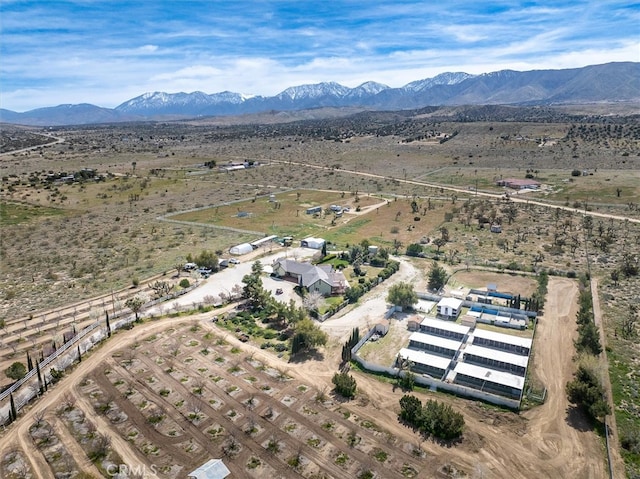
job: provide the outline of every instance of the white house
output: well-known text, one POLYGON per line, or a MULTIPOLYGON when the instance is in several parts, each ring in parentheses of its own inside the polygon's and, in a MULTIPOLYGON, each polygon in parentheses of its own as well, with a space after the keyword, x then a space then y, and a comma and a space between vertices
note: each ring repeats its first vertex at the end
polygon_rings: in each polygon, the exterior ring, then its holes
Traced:
POLYGON ((455 320, 460 314, 463 301, 455 298, 448 297, 440 300, 437 304, 437 316, 444 319, 455 320))

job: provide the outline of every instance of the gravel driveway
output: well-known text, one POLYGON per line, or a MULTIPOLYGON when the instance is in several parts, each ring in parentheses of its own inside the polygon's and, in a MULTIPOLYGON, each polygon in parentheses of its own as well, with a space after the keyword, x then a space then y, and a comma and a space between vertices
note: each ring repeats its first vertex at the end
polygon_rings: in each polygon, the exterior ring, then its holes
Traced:
MULTIPOLYGON (((200 285, 190 292, 167 303, 155 306, 146 311, 144 315, 160 314, 161 310, 165 311, 177 304, 181 307, 190 307, 205 302, 205 297, 214 297, 217 301, 221 292, 228 296, 235 285, 244 286, 242 282, 243 277, 251 272, 252 264, 258 260, 262 263, 265 271, 270 273, 272 264, 276 259, 284 256, 301 260, 310 259, 318 250, 303 248, 288 248, 281 251, 258 258, 251 258, 251 255, 245 255, 250 258, 246 260, 239 256, 240 264, 232 265, 212 275, 208 278, 198 280, 200 285)), ((301 304, 300 298, 293 291, 295 284, 290 282, 263 276, 263 286, 268 290, 280 301, 288 302, 292 299, 301 304), (279 288, 283 289, 283 294, 275 296, 275 290, 279 288)))

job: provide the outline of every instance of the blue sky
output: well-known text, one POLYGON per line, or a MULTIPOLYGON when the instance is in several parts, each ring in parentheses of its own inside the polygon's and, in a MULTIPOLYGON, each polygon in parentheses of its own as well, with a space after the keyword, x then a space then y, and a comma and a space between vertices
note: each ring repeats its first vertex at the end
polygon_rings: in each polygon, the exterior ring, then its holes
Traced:
POLYGON ((18 111, 67 103, 91 103, 109 108, 148 91, 213 93, 227 90, 246 94, 275 95, 289 86, 333 80, 351 88, 371 79, 394 87, 449 71, 462 71, 475 74, 505 69, 521 70, 570 68, 615 61, 640 61, 640 4, 615 0, 517 2, 513 1, 481 2, 474 0, 428 1, 328 0, 186 1, 143 0, 113 1, 0 0, 0 107, 18 111))

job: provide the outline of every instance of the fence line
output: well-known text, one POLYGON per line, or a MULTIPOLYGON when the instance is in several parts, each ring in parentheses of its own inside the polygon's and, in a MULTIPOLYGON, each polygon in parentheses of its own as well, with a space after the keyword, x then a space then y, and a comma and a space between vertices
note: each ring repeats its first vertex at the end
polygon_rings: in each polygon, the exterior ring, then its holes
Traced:
MULTIPOLYGON (((68 341, 51 354, 38 363, 43 375, 47 374, 43 369, 49 365, 103 324, 104 318, 96 321, 80 331, 68 341)), ((0 401, 4 400, 30 380, 37 374, 37 368, 34 367, 22 378, 0 393, 0 401)), ((128 316, 123 320, 114 322, 110 324, 112 331, 123 328, 135 321, 135 316, 122 310, 117 313, 110 316, 110 320, 115 320, 124 316, 128 316)), ((180 291, 146 303, 144 309, 147 309, 163 301, 167 301, 187 293, 196 288, 199 284, 195 284, 180 291)), ((17 412, 37 394, 27 395, 27 398, 20 401, 15 402, 17 412)), ((95 343, 91 343, 83 350, 88 351, 95 343)))

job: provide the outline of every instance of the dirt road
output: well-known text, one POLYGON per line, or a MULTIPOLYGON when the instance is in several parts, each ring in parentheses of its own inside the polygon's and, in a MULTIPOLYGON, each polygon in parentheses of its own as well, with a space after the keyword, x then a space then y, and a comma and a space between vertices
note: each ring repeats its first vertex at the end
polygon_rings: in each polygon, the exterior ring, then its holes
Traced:
MULTIPOLYGON (((614 477, 625 477, 625 467, 624 462, 620 454, 618 431, 616 421, 615 414, 610 414, 607 418, 607 422, 609 429, 609 437, 611 464, 614 477)), ((593 310, 595 323, 598 328, 600 335, 601 344, 606 345, 606 337, 598 292, 598 282, 597 278, 592 278, 591 283, 591 290, 593 301, 593 310)), ((608 402, 613 408, 614 405, 609 374, 609 368, 606 347, 601 354, 602 369, 604 376, 604 381, 608 402)))
MULTIPOLYGON (((461 471, 470 477, 527 479, 532 478, 602 478, 607 474, 602 442, 570 408, 564 393, 564 385, 573 372, 573 340, 576 334, 575 322, 577 287, 572 280, 551 278, 549 285, 549 294, 545 314, 540 319, 536 336, 533 363, 537 376, 548 389, 547 403, 521 415, 485 406, 474 401, 438 394, 436 399, 448 403, 464 414, 467 425, 463 441, 452 447, 431 441, 421 442, 419 435, 397 421, 398 403, 404 392, 369 375, 354 372, 361 393, 359 399, 341 406, 382 426, 396 438, 407 444, 418 444, 427 454, 421 461, 423 471, 430 471, 430 478, 446 467, 461 471)), ((33 409, 27 409, 17 422, 0 436, 0 456, 15 448, 32 451, 28 429, 36 412, 45 409, 50 415, 68 392, 74 393, 81 378, 103 366, 115 351, 131 345, 141 338, 187 321, 200 321, 208 328, 216 329, 207 319, 208 314, 186 318, 169 318, 140 325, 129 331, 119 332, 108 342, 88 356, 60 383, 47 393, 33 409)), ((339 348, 331 347, 325 351, 325 360, 287 363, 249 344, 242 344, 221 330, 230 343, 254 352, 255 358, 275 368, 284 369, 293 377, 306 382, 313 381, 314 389, 331 388, 331 379, 336 367, 339 348)), ((103 418, 91 417, 99 423, 100 430, 111 435, 113 446, 128 465, 143 465, 146 461, 103 418)), ((35 477, 52 477, 40 451, 34 451, 27 454, 35 477)), ((340 337, 341 330, 350 331, 354 321, 338 326, 337 319, 332 332, 340 337)), ((410 279, 413 273, 409 268, 401 276, 410 279)), ((382 290, 370 293, 379 299, 382 290)), ((422 400, 433 395, 419 394, 422 400)), ((368 304, 369 297, 364 297, 363 304, 368 304)), ((359 317, 366 324, 366 314, 359 317)), ((83 407, 91 411, 90 404, 83 407)))

